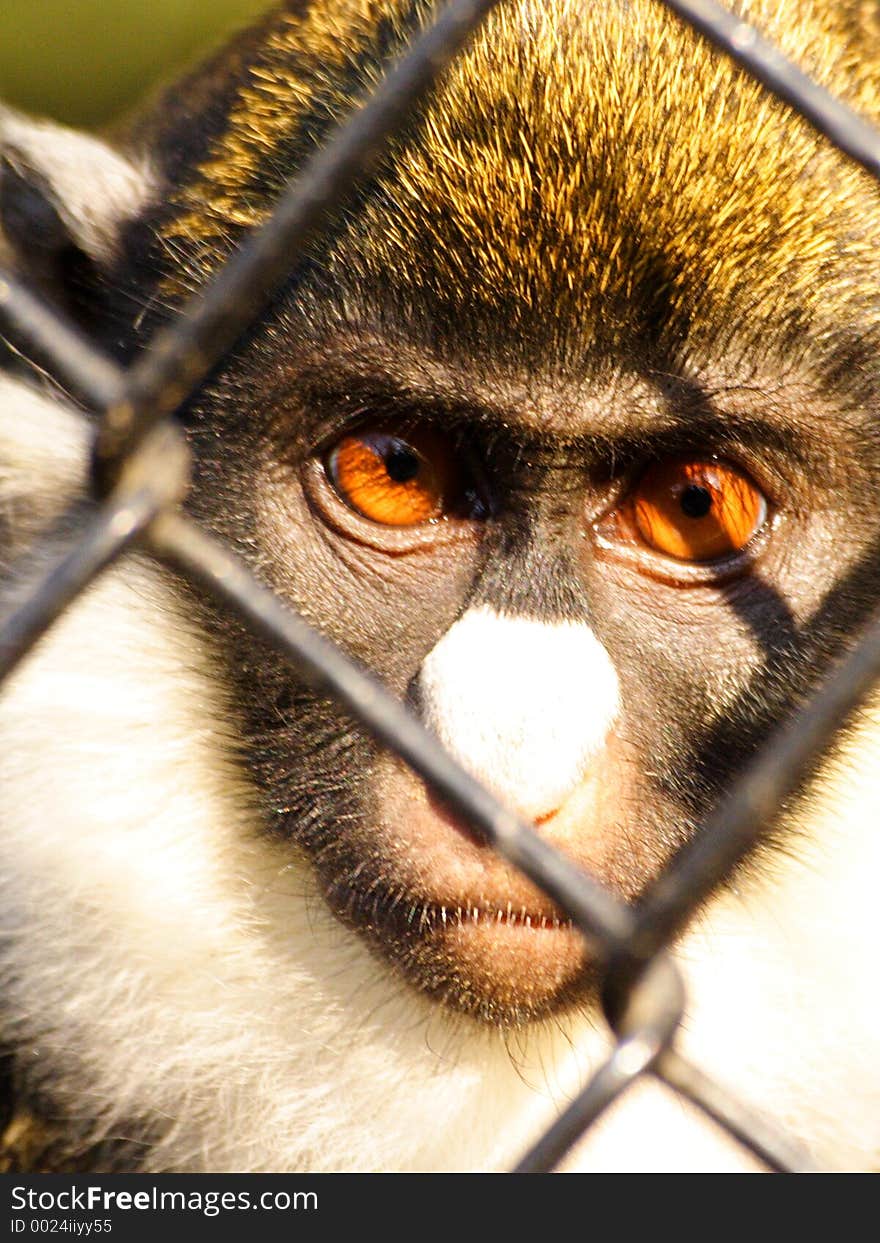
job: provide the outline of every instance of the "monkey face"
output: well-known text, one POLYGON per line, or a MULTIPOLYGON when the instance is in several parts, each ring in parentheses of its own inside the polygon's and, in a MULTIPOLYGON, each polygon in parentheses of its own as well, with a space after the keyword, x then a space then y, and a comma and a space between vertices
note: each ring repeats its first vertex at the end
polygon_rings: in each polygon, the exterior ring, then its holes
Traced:
MULTIPOLYGON (((826 411, 817 394, 810 405, 771 380, 744 390, 714 371, 711 388, 623 375, 612 384, 517 384, 434 364, 402 344, 386 368, 376 343, 342 352, 329 345, 324 364, 297 359, 284 390, 267 394, 254 367, 254 393, 241 422, 222 422, 227 395, 208 416, 200 442, 198 502, 245 555, 271 550, 260 566, 276 589, 410 703, 460 760, 563 851, 625 900, 637 899, 779 717, 820 677, 844 630, 870 604, 870 593, 847 586, 829 603, 831 586, 870 557, 879 531, 863 500, 875 493, 873 458, 859 460, 859 434, 828 437, 826 411), (219 422, 222 440, 240 436, 240 478, 211 456, 219 422)), ((316 699, 247 636, 223 639, 246 706, 245 736, 273 830, 307 849, 331 905, 421 987, 466 1012, 498 1022, 521 1022, 588 995, 592 969, 581 939, 549 901, 451 815, 400 760, 376 747, 331 705, 316 699)))
MULTIPOLYGON (((292 286, 191 414, 198 475, 192 504, 301 612, 408 700, 459 759, 553 843, 624 899, 637 900, 769 730, 818 678, 875 596, 859 572, 874 555, 880 533, 873 359, 876 191, 656 6, 519 5, 503 8, 378 170, 353 213, 299 270, 292 286), (643 63, 644 46, 665 52, 643 63)), ((499 860, 412 776, 243 634, 221 640, 241 689, 247 750, 273 831, 306 849, 331 905, 418 986, 458 1009, 497 1022, 522 1022, 584 995, 592 970, 580 938, 545 897, 499 860)), ((234 165, 246 136, 235 120, 182 191, 162 235, 197 269, 219 233, 216 202, 231 220, 248 216, 328 111, 354 62, 367 73, 370 39, 336 71, 332 57, 306 108, 277 124, 272 156, 234 165)), ((287 34, 270 44, 248 90, 283 90, 287 34)), ((824 35, 805 26, 807 60, 824 35)))

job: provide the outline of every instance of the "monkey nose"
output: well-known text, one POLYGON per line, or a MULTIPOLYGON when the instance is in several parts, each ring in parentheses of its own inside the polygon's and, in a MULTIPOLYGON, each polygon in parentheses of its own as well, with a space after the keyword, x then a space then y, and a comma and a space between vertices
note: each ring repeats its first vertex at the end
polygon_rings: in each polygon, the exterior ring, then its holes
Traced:
POLYGON ((550 621, 500 613, 484 605, 468 610, 435 646, 422 665, 417 685, 424 720, 465 767, 513 809, 532 821, 546 820, 563 805, 584 776, 591 761, 600 752, 619 711, 619 687, 616 672, 607 651, 586 623, 550 621))

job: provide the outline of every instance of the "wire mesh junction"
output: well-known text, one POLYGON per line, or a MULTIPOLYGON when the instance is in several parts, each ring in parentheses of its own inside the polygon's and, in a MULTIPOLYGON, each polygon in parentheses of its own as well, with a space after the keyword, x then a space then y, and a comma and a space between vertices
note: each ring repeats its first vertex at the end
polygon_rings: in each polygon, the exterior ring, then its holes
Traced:
MULTIPOLYGON (((880 675, 880 609, 860 639, 805 707, 779 728, 715 811, 633 910, 614 898, 501 804, 457 763, 401 702, 258 582, 244 562, 179 509, 189 484, 189 454, 183 434, 171 417, 246 329, 294 266, 305 244, 330 223, 373 160, 497 0, 453 0, 388 73, 374 94, 290 182, 273 213, 170 325, 161 329, 125 372, 14 276, 0 273, 0 318, 17 341, 86 405, 104 413, 94 442, 93 501, 76 503, 45 532, 14 574, 8 607, 0 622, 0 681, 6 678, 49 626, 103 570, 136 544, 202 588, 271 644, 315 690, 332 696, 380 741, 392 748, 505 858, 538 885, 579 927, 604 970, 604 1007, 616 1044, 584 1090, 517 1166, 520 1173, 551 1170, 605 1109, 642 1075, 651 1074, 689 1099, 774 1170, 803 1171, 817 1168, 798 1145, 703 1074, 673 1047, 684 1009, 683 983, 665 949, 700 904, 742 858, 880 675)), ((880 180, 880 134, 789 63, 751 28, 709 0, 664 0, 668 6, 810 121, 823 134, 880 180)))

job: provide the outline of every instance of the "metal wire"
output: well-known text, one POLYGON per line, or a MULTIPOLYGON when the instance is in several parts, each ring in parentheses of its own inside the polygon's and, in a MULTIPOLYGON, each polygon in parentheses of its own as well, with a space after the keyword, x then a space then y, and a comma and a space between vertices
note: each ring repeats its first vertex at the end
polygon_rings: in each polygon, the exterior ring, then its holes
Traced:
POLYGON ((10 272, 0 270, 0 322, 5 322, 27 358, 50 366, 53 379, 64 391, 72 394, 96 410, 104 409, 118 400, 125 383, 125 374, 121 368, 96 349, 78 328, 70 323, 56 308, 51 308, 10 272))
POLYGON ((114 464, 134 447, 151 426, 180 406, 250 323, 274 289, 292 269, 303 248, 319 227, 325 230, 386 141, 405 124, 410 110, 426 96, 445 67, 497 0, 451 0, 434 25, 424 32, 364 104, 292 180, 267 223, 253 234, 201 293, 196 294, 169 328, 160 330, 127 374, 125 392, 109 407, 97 442, 95 468, 100 488, 112 485, 114 464))
POLYGON ((759 838, 789 795, 796 791, 814 763, 826 750, 838 730, 869 693, 880 677, 880 612, 878 608, 856 647, 833 669, 817 692, 797 714, 773 733, 764 747, 695 837, 679 853, 668 870, 653 884, 638 912, 636 930, 626 952, 640 962, 647 962, 680 931, 690 914, 732 870, 759 838))
POLYGON ((754 28, 713 0, 662 0, 663 3, 749 73, 777 98, 789 105, 841 151, 848 155, 874 177, 880 180, 880 132, 796 66, 754 28))
POLYGON ((81 504, 72 505, 43 536, 22 565, 11 571, 11 586, 4 594, 3 622, 0 628, 0 681, 11 674, 42 636, 85 589, 128 548, 163 507, 153 490, 146 488, 133 495, 123 495, 86 514, 81 504))
POLYGON ((692 1102, 773 1171, 797 1173, 816 1173, 830 1170, 831 1162, 817 1160, 773 1126, 759 1113, 728 1092, 671 1046, 662 1051, 651 1068, 653 1074, 692 1102))
POLYGON ((458 763, 409 710, 335 646, 318 633, 257 582, 243 562, 186 517, 170 514, 154 526, 149 543, 158 556, 233 610, 292 663, 311 686, 334 697, 378 739, 394 749, 450 806, 476 828, 504 857, 532 879, 565 910, 586 935, 593 949, 603 956, 626 945, 634 929, 633 913, 616 901, 593 880, 545 842, 532 827, 508 810, 458 763))
POLYGON ((659 954, 641 975, 636 983, 619 996, 614 990, 606 1002, 606 1012, 619 1039, 612 1053, 598 1069, 581 1093, 521 1160, 514 1172, 521 1173, 547 1172, 556 1168, 589 1127, 634 1084, 652 1069, 659 1058, 671 1045, 684 1014, 685 996, 679 974, 666 956, 659 954))
MULTIPOLYGON (((213 596, 277 649, 317 691, 334 696, 357 720, 396 752, 501 853, 540 886, 576 923, 607 970, 605 1006, 616 1044, 582 1093, 519 1163, 521 1173, 552 1169, 606 1108, 642 1076, 649 1074, 684 1095, 774 1170, 815 1169, 799 1147, 684 1058, 674 1046, 685 1004, 680 976, 662 951, 706 896, 733 868, 880 674, 880 614, 803 710, 777 732, 689 845, 645 895, 637 914, 608 894, 472 779, 413 715, 376 681, 263 587, 241 560, 177 509, 188 485, 189 462, 182 436, 167 418, 198 385, 246 327, 292 266, 303 245, 325 227, 380 150, 493 4, 493 0, 454 0, 365 103, 290 184, 275 212, 170 326, 159 331, 142 356, 125 373, 17 278, 0 273, 0 318, 30 355, 49 365, 59 385, 105 413, 95 448, 95 486, 102 503, 75 504, 40 537, 4 587, 0 612, 0 680, 4 679, 89 582, 136 543, 213 596)), ((666 0, 667 4, 876 177, 880 178, 880 135, 788 62, 765 39, 713 2, 666 0)))

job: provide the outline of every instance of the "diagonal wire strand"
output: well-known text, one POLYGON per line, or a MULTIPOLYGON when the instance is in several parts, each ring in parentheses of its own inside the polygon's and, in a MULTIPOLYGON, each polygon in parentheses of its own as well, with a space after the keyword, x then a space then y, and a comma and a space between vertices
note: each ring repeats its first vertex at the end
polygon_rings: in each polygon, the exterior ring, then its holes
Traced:
POLYGON ((729 1093, 671 1046, 663 1051, 651 1069, 656 1077, 690 1101, 773 1171, 783 1173, 818 1173, 831 1168, 829 1163, 820 1164, 798 1144, 769 1124, 763 1116, 729 1093))
POLYGON ((791 107, 840 150, 860 165, 876 179, 880 179, 880 130, 823 87, 784 56, 776 46, 751 26, 714 0, 659 0, 667 7, 762 84, 769 92, 791 107))
POLYGON ((149 546, 160 559, 234 611, 296 667, 316 691, 332 695, 380 740, 399 754, 455 811, 464 817, 508 860, 532 879, 569 914, 601 955, 618 952, 627 942, 634 925, 633 913, 540 836, 532 827, 506 808, 453 758, 421 721, 374 678, 255 580, 250 570, 237 556, 184 515, 168 513, 150 531, 149 546))
POLYGON ((182 405, 247 327, 295 263, 304 246, 318 230, 327 227, 361 177, 368 171, 385 142, 406 123, 412 109, 425 97, 458 50, 498 0, 451 0, 431 27, 421 34, 366 101, 290 182, 267 223, 254 232, 204 289, 193 295, 173 324, 160 330, 129 370, 124 393, 108 408, 97 446, 96 467, 99 480, 111 482, 114 465, 132 449, 155 423, 182 405))

